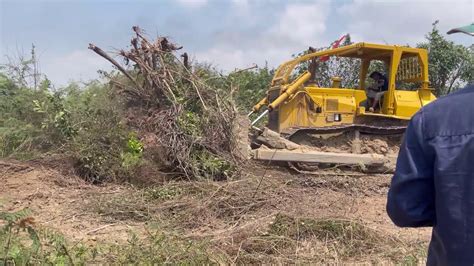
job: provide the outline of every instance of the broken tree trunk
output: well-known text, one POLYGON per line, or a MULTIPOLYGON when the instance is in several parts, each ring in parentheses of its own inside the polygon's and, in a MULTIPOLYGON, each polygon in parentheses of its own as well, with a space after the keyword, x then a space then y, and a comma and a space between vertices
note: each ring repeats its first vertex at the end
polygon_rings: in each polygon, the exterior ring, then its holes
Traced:
POLYGON ((266 146, 271 148, 280 149, 294 150, 300 148, 301 146, 295 143, 280 136, 280 134, 271 130, 265 127, 261 135, 257 137, 257 140, 264 144, 266 146))
POLYGON ((253 151, 253 158, 259 160, 277 161, 296 162, 321 163, 343 164, 352 165, 364 165, 371 166, 382 165, 386 164, 388 159, 382 155, 374 154, 363 154, 341 153, 324 152, 309 150, 304 150, 300 149, 294 150, 268 149, 264 149, 260 148, 253 151))
POLYGON ((235 155, 239 158, 243 160, 248 160, 250 157, 250 144, 249 135, 250 121, 247 116, 238 115, 235 120, 232 128, 234 139, 234 143, 235 155))
POLYGON ((96 53, 104 58, 110 62, 121 72, 129 79, 139 88, 140 88, 139 84, 137 82, 117 61, 111 57, 104 51, 100 48, 91 43, 90 43, 88 48, 92 50, 96 53))

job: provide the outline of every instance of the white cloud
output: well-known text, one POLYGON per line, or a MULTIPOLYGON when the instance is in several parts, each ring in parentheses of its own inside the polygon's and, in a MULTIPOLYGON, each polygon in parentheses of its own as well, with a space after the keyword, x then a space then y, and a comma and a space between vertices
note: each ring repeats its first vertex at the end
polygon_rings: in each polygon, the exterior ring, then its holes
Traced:
POLYGON ((196 8, 204 6, 208 3, 208 0, 175 0, 175 1, 184 6, 190 8, 196 8))
POLYGON ((238 6, 240 6, 247 7, 249 3, 249 0, 232 0, 232 3, 238 6))
POLYGON ((320 1, 315 3, 305 4, 291 4, 287 5, 282 15, 279 15, 281 18, 277 24, 271 29, 271 33, 290 39, 297 42, 308 44, 318 39, 326 30, 326 22, 329 12, 329 1, 320 1))
POLYGON ((112 68, 110 63, 90 50, 85 49, 83 50, 77 50, 65 55, 49 58, 46 60, 40 60, 41 64, 41 69, 53 83, 54 85, 59 86, 65 85, 70 81, 72 77, 77 81, 85 81, 99 77, 97 70, 111 70, 112 68))
POLYGON ((224 70, 229 71, 244 65, 245 63, 244 56, 244 52, 241 50, 225 49, 222 47, 214 47, 206 51, 196 53, 195 56, 199 62, 207 62, 211 63, 217 67, 224 70))
POLYGON ((277 66, 287 60, 291 59, 292 51, 288 50, 284 48, 280 49, 264 49, 260 50, 252 49, 248 49, 244 50, 236 48, 235 50, 229 50, 228 48, 221 46, 217 46, 205 51, 194 53, 194 57, 200 62, 206 62, 210 63, 218 68, 228 72, 238 69, 246 68, 256 64, 260 67, 264 67, 266 63, 271 67, 277 66))
MULTIPOLYGON (((302 51, 310 46, 319 47, 327 46, 337 35, 348 32, 354 41, 362 41, 401 44, 415 44, 423 40, 426 33, 430 31, 432 22, 440 20, 439 28, 444 34, 448 29, 472 23, 474 11, 473 0, 446 1, 434 0, 355 0, 348 2, 332 2, 328 0, 312 1, 293 1, 275 2, 271 0, 264 1, 238 0, 229 0, 230 8, 224 8, 217 24, 212 26, 207 19, 201 19, 207 8, 215 8, 210 0, 176 0, 179 5, 188 8, 200 8, 190 20, 194 27, 190 27, 184 21, 168 33, 175 37, 177 32, 188 37, 188 43, 183 43, 189 54, 194 56, 199 61, 207 61, 227 71, 250 66, 255 63, 262 67, 267 60, 269 66, 274 67, 290 59, 291 55, 302 51), (203 47, 204 42, 209 48, 196 48, 203 47)), ((67 83, 70 78, 86 80, 97 77, 97 69, 112 69, 109 63, 89 50, 82 49, 58 56, 54 52, 41 58, 42 69, 56 85, 67 83)))
POLYGON ((432 28, 431 24, 436 20, 440 20, 439 29, 444 33, 450 28, 471 23, 473 19, 473 1, 469 0, 445 1, 426 1, 421 0, 415 1, 404 0, 394 1, 362 0, 354 0, 354 1, 340 7, 337 13, 347 21, 347 31, 350 32, 354 40, 358 41, 377 42, 384 42, 396 44, 415 44, 423 40, 425 34, 432 28))
MULTIPOLYGON (((326 32, 326 24, 329 12, 329 2, 324 0, 312 3, 290 3, 285 6, 279 14, 275 14, 276 19, 273 24, 267 25, 267 29, 260 32, 256 32, 236 31, 232 32, 224 31, 216 34, 214 45, 207 50, 195 53, 195 56, 198 61, 205 61, 212 62, 219 67, 227 71, 231 71, 237 68, 241 69, 250 66, 255 63, 263 67, 267 62, 270 67, 275 67, 284 62, 291 59, 291 55, 300 52, 310 46, 321 46, 329 43, 323 34, 326 32)), ((258 10, 254 10, 248 9, 248 13, 240 14, 247 16, 250 21, 258 15, 258 10)))

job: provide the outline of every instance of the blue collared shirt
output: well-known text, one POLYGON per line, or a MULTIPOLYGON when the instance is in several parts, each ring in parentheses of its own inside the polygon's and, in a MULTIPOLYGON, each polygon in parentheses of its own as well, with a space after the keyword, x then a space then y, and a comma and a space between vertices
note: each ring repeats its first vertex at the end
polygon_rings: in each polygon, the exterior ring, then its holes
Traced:
POLYGON ((474 84, 466 88, 427 105, 414 115, 408 126, 398 157, 396 169, 388 195, 387 210, 389 216, 396 225, 403 227, 415 227, 432 226, 433 230, 428 255, 428 265, 474 265, 474 84))

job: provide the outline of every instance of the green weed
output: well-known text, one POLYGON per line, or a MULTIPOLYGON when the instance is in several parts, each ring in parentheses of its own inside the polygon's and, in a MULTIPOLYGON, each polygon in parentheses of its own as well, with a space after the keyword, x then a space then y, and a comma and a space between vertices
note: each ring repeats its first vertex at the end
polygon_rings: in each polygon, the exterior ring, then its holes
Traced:
POLYGON ((146 265, 169 264, 209 264, 215 262, 213 258, 218 256, 208 252, 206 243, 183 239, 177 236, 148 230, 145 237, 139 237, 131 232, 127 243, 120 244, 100 243, 93 245, 86 245, 81 242, 72 244, 67 241, 62 234, 49 229, 36 226, 29 210, 23 210, 16 212, 0 212, 0 221, 4 224, 0 229, 0 265, 28 265, 32 264, 63 265, 108 264, 135 264, 146 265))
POLYGON ((156 187, 145 189, 144 193, 147 198, 153 200, 162 200, 162 201, 174 199, 183 194, 183 190, 182 189, 178 187, 168 186, 164 186, 160 187, 156 187))
POLYGON ((132 133, 131 133, 128 138, 126 147, 125 151, 121 153, 122 165, 123 168, 128 171, 132 170, 134 167, 139 166, 142 162, 143 151, 144 147, 142 142, 136 137, 136 134, 132 133))

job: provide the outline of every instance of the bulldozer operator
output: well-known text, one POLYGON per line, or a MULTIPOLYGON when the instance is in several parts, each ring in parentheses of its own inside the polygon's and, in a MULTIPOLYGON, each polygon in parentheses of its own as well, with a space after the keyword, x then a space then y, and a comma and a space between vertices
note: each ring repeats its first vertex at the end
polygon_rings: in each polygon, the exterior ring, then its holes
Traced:
POLYGON ((384 94, 388 89, 388 83, 387 79, 384 75, 377 71, 373 71, 369 76, 373 81, 374 79, 373 85, 367 88, 367 102, 369 109, 368 107, 369 112, 373 112, 377 109, 378 109, 381 99, 384 94))

